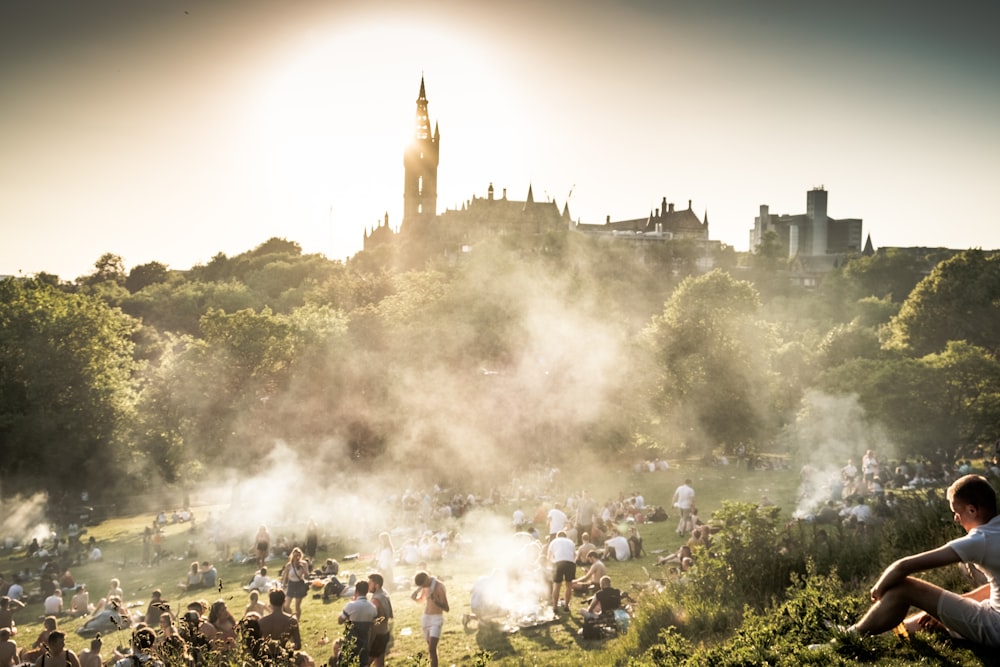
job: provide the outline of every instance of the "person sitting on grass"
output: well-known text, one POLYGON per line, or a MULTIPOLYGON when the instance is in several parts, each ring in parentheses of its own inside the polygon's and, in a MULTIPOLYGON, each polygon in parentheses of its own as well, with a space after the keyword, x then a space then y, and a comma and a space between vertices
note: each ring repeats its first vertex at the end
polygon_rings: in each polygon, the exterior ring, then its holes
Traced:
POLYGON ((46 616, 43 620, 43 626, 31 648, 23 651, 20 657, 23 662, 34 662, 46 653, 49 642, 49 638, 52 633, 57 631, 57 619, 53 616, 46 616))
POLYGON ((573 592, 585 592, 600 586, 600 582, 607 572, 607 568, 600 558, 600 554, 596 549, 592 549, 587 557, 588 569, 584 575, 571 581, 573 592))
POLYGON ((249 594, 249 602, 244 612, 244 617, 254 612, 259 618, 267 614, 267 608, 260 600, 260 594, 258 590, 251 590, 249 594))
POLYGON ((274 583, 268 575, 268 571, 266 565, 257 570, 248 585, 247 589, 252 591, 255 590, 259 592, 269 592, 274 583))
POLYGON ((1000 519, 997 515, 996 491, 984 477, 977 475, 964 475, 948 488, 947 497, 956 522, 967 531, 966 535, 937 548, 897 560, 884 571, 870 591, 873 605, 856 624, 841 630, 845 634, 870 635, 879 634, 903 625, 908 632, 924 629, 943 628, 965 639, 991 647, 1000 647, 1000 519), (986 574, 989 582, 961 595, 909 575, 961 562, 974 564, 986 574), (919 608, 920 612, 907 616, 911 607, 919 608))
POLYGON ((5 595, 0 598, 0 627, 5 627, 10 628, 12 636, 16 635, 17 631, 15 622, 13 616, 14 612, 25 607, 25 604, 21 601, 5 595))
POLYGON ((85 649, 77 656, 81 667, 102 667, 103 661, 101 654, 103 644, 103 640, 99 636, 92 639, 89 649, 85 649))
POLYGON ((193 561, 190 565, 184 581, 179 584, 180 589, 193 590, 201 587, 202 579, 202 575, 200 571, 198 561, 193 561))
POLYGON ((69 612, 72 617, 80 617, 89 615, 92 610, 90 603, 89 594, 85 584, 80 584, 74 596, 72 597, 69 612))
POLYGON ((74 652, 65 648, 65 633, 54 629, 48 636, 45 644, 40 655, 35 659, 34 663, 35 667, 81 667, 78 658, 74 652))
POLYGON ((17 644, 12 638, 10 627, 0 627, 0 665, 7 667, 14 665, 17 657, 17 644))
POLYGON ((613 619, 615 610, 621 608, 622 599, 622 595, 621 591, 612 587, 610 577, 606 575, 600 579, 600 588, 594 596, 588 608, 581 613, 585 620, 591 621, 613 619))

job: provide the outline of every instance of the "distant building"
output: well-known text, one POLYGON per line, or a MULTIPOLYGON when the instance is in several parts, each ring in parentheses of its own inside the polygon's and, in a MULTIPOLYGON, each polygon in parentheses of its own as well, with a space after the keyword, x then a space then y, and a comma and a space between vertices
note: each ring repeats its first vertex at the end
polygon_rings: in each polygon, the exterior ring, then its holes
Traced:
POLYGON ((586 224, 572 222, 567 201, 561 209, 555 201, 536 201, 530 183, 524 200, 509 200, 506 187, 498 197, 491 182, 484 197, 474 196, 457 208, 437 214, 437 184, 441 135, 436 123, 432 134, 424 79, 422 77, 416 104, 415 134, 404 153, 404 203, 402 224, 397 232, 390 227, 388 212, 374 228, 365 231, 363 248, 367 251, 398 238, 411 239, 451 254, 457 249, 470 247, 483 238, 504 234, 531 235, 577 232, 591 237, 612 239, 618 242, 643 246, 683 241, 699 268, 710 269, 722 244, 709 239, 707 212, 702 220, 693 212, 690 199, 686 209, 678 209, 664 197, 661 206, 647 217, 611 222, 610 215, 604 224, 586 224))
POLYGON ((771 215, 768 205, 761 205, 750 234, 750 248, 753 253, 761 244, 767 232, 774 232, 787 258, 830 255, 853 255, 862 251, 862 219, 832 219, 827 214, 828 192, 822 187, 811 189, 807 194, 807 213, 794 215, 771 215))
POLYGON ((524 201, 510 200, 505 187, 499 199, 495 195, 494 185, 490 182, 486 197, 474 197, 462 205, 461 209, 447 210, 438 218, 441 233, 454 240, 470 243, 484 237, 502 234, 537 234, 554 231, 566 231, 571 224, 567 203, 561 212, 555 201, 539 202, 534 200, 533 189, 530 184, 524 201))
POLYGON ((439 161, 440 135, 439 129, 436 124, 433 135, 430 130, 430 122, 424 80, 422 76, 417 102, 416 121, 414 139, 404 152, 404 206, 402 226, 404 231, 419 233, 426 231, 437 215, 437 173, 439 161))

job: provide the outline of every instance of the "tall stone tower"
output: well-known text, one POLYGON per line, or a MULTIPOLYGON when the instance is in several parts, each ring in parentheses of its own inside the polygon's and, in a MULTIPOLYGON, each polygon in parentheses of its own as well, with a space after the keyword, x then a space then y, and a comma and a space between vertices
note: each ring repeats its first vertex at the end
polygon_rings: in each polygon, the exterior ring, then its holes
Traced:
POLYGON ((425 230, 436 215, 437 189, 437 172, 439 161, 439 149, 440 135, 437 124, 431 134, 427 100, 424 81, 422 76, 417 102, 415 132, 414 138, 404 153, 404 207, 401 231, 405 233, 419 233, 425 230))
POLYGON ((828 240, 827 191, 822 186, 811 189, 807 194, 807 213, 811 226, 811 254, 815 256, 826 255, 828 250, 828 240))

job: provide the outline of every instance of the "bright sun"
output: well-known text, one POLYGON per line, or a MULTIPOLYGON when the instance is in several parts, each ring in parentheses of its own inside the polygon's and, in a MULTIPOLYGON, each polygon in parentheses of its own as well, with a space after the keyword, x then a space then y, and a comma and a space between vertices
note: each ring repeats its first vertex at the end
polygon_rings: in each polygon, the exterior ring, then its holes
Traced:
MULTIPOLYGON (((490 68, 486 50, 441 30, 409 22, 390 23, 362 24, 311 34, 304 45, 299 41, 293 54, 273 67, 253 105, 251 132, 259 152, 255 158, 265 172, 270 215, 290 229, 288 236, 300 240, 307 251, 320 251, 334 257, 350 255, 360 247, 363 230, 377 223, 388 212, 392 227, 399 227, 402 204, 402 153, 413 134, 415 104, 421 76, 426 74, 432 124, 442 120, 442 159, 438 207, 440 212, 474 195, 483 195, 490 180, 511 173, 519 135, 502 103, 462 96, 468 77, 494 76, 499 92, 505 84, 503 75, 490 68), (416 59, 409 46, 418 39, 427 46, 416 59), (468 134, 481 143, 471 145, 461 139, 468 134)), ((512 183, 518 190, 528 184, 512 183)))

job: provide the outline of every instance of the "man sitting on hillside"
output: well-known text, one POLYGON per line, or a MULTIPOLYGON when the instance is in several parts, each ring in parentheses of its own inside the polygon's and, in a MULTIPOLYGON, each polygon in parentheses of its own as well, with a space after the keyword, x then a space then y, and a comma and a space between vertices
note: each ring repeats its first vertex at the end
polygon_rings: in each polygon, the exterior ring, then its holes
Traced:
POLYGON ((951 541, 941 547, 897 560, 884 571, 871 590, 872 606, 859 622, 843 630, 848 634, 874 635, 896 628, 901 622, 909 632, 924 628, 942 627, 966 639, 992 647, 1000 647, 1000 521, 995 491, 985 478, 977 475, 965 475, 949 486, 947 495, 955 520, 967 531, 967 535, 951 541), (989 582, 962 596, 908 575, 960 562, 974 564, 984 572, 989 582), (911 606, 923 610, 917 614, 906 616, 911 606))

